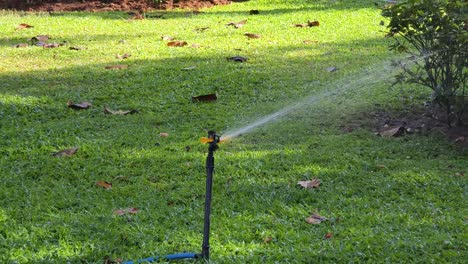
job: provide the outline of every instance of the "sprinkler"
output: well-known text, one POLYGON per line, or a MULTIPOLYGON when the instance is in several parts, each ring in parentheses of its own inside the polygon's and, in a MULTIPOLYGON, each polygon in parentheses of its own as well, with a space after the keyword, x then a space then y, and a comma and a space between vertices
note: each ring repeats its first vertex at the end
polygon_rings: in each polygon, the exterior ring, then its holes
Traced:
POLYGON ((206 161, 206 188, 205 201, 204 224, 202 250, 200 254, 192 253, 181 253, 171 254, 163 256, 158 256, 139 259, 136 261, 125 261, 121 264, 132 264, 154 262, 160 260, 194 259, 201 258, 209 261, 210 244, 209 246, 210 226, 211 203, 212 197, 213 174, 214 170, 214 152, 218 147, 218 143, 222 141, 218 135, 213 131, 208 131, 208 137, 201 138, 201 143, 209 143, 208 151, 208 155, 206 161))

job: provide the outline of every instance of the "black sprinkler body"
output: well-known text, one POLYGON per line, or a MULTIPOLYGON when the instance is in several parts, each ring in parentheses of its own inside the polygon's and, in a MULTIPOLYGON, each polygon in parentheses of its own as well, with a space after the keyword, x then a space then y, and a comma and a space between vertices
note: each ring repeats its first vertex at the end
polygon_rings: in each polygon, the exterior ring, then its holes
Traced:
POLYGON ((206 170, 207 174, 206 181, 205 209, 204 220, 204 228, 202 250, 200 257, 209 260, 210 244, 209 246, 210 228, 210 218, 211 210, 212 190, 213 181, 214 165, 214 151, 217 150, 218 146, 217 144, 220 142, 220 137, 213 131, 208 131, 208 138, 207 142, 209 143, 208 154, 206 162, 206 170))

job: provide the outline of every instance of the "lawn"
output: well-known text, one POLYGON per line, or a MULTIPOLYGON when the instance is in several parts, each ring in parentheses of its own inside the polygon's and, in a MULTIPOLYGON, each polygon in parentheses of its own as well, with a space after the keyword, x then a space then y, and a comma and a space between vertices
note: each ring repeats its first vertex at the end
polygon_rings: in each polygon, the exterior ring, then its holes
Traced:
POLYGON ((253 0, 204 10, 200 14, 182 10, 151 12, 147 14, 164 16, 138 20, 123 12, 29 13, 6 11, 0 13, 0 263, 102 263, 105 258, 129 260, 178 252, 200 252, 202 238, 207 146, 198 141, 211 129, 222 135, 237 135, 216 150, 216 170, 213 190, 210 263, 396 263, 463 263, 467 256, 467 234, 466 177, 468 165, 467 153, 438 132, 407 134, 401 137, 376 136, 376 113, 405 114, 419 108, 428 99, 429 91, 418 87, 392 86, 391 60, 399 55, 389 51, 379 10, 371 0, 272 1, 253 0), (50 35, 49 43, 65 43, 56 49, 33 46, 14 48, 37 35, 50 35), (238 136, 240 129, 285 108, 284 114, 238 136), (322 182, 318 188, 303 189, 296 182, 316 178, 322 182), (188 44, 182 47, 170 47, 161 36, 171 36, 188 44), (218 99, 211 102, 194 102, 191 97, 215 93, 218 99), (89 109, 77 110, 66 106, 68 101, 92 103, 89 109), (328 219, 316 225, 305 221, 313 212, 328 219), (115 111, 135 110, 139 113, 124 115, 104 113, 104 106, 115 111), (70 156, 52 154, 75 147, 79 150, 70 156), (319 27, 297 27, 309 21, 319 21, 319 27), (248 20, 240 29, 226 24, 243 20, 248 20), (246 63, 227 60, 234 56, 246 57, 246 63), (248 38, 245 33, 259 34, 261 38, 248 38), (124 69, 105 69, 116 65, 126 65, 124 69), (34 27, 17 29, 22 22, 34 27), (258 15, 250 15, 249 10, 260 10, 258 15), (122 54, 132 55, 122 60, 122 54))

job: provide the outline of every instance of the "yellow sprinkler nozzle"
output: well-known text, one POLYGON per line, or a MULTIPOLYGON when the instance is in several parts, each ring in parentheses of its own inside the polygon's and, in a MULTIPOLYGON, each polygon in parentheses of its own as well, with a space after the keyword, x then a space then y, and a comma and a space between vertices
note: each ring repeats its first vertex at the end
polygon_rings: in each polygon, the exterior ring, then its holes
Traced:
POLYGON ((210 143, 214 141, 214 139, 212 138, 202 137, 201 139, 200 137, 200 142, 203 143, 210 143))

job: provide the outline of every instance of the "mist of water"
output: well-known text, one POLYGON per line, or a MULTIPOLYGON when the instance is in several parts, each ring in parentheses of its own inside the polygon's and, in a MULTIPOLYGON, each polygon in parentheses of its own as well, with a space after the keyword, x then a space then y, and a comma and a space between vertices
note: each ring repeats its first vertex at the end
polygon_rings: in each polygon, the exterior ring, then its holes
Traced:
MULTIPOLYGON (((364 90, 372 88, 374 84, 393 78, 396 70, 393 61, 385 61, 367 67, 366 69, 352 76, 347 77, 334 81, 327 85, 328 89, 323 90, 316 94, 309 96, 302 100, 285 107, 273 113, 263 117, 243 127, 228 131, 227 130, 221 138, 221 140, 228 140, 250 132, 268 123, 276 121, 289 114, 310 105, 316 104, 327 98, 342 96, 343 95, 351 92, 355 94, 364 90)), ((407 61, 416 59, 415 58, 407 59, 407 61)))

